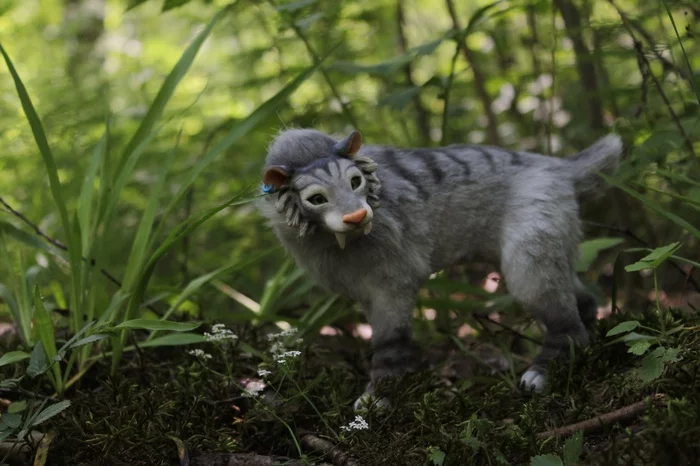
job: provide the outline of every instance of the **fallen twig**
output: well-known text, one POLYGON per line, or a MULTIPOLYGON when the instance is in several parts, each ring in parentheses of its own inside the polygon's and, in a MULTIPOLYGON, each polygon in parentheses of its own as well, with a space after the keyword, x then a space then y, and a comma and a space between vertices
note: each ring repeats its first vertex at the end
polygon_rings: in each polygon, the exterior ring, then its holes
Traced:
POLYGON ((270 466, 282 464, 289 466, 301 466, 304 464, 300 461, 285 457, 260 455, 253 453, 204 453, 192 459, 191 465, 196 466, 270 466))
MULTIPOLYGON (((584 421, 550 430, 536 434, 537 439, 545 439, 554 436, 568 436, 580 430, 584 432, 594 430, 608 424, 632 418, 645 411, 647 407, 647 400, 640 401, 616 410, 584 421)), ((665 394, 655 394, 651 399, 652 404, 659 404, 664 398, 665 394)))
POLYGON ((309 449, 322 454, 326 460, 331 462, 336 466, 360 466, 359 464, 350 454, 338 449, 337 446, 328 441, 309 433, 304 433, 300 435, 301 443, 303 446, 309 449))

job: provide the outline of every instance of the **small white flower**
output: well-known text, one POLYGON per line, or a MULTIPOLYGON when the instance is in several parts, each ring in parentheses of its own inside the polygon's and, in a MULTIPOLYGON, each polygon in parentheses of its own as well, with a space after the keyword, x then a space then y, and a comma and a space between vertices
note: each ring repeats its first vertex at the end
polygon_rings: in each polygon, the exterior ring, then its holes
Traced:
POLYGON ((205 353, 203 350, 199 349, 196 349, 188 351, 189 354, 203 359, 210 359, 212 358, 211 354, 205 353))
POLYGON ((244 389, 244 396, 251 397, 257 397, 265 389, 265 385, 263 382, 254 380, 247 383, 244 389))
POLYGON ((264 369, 259 369, 258 372, 257 372, 260 377, 264 377, 268 375, 272 374, 272 372, 268 370, 264 369))
POLYGON ((271 341, 278 338, 281 338, 293 335, 297 333, 298 329, 293 327, 289 329, 278 333, 272 333, 267 335, 268 341, 271 341))
POLYGON ((347 426, 341 426, 340 429, 345 431, 358 430, 364 430, 369 429, 368 423, 359 415, 357 415, 354 421, 349 423, 347 426))
POLYGON ((285 364, 288 357, 289 358, 293 358, 297 357, 301 355, 301 351, 286 351, 286 352, 276 355, 277 359, 277 362, 281 364, 285 364))
POLYGON ((205 339, 209 342, 217 342, 225 340, 235 340, 239 337, 230 330, 225 328, 224 324, 215 324, 212 328, 212 333, 205 332, 204 335, 205 339))

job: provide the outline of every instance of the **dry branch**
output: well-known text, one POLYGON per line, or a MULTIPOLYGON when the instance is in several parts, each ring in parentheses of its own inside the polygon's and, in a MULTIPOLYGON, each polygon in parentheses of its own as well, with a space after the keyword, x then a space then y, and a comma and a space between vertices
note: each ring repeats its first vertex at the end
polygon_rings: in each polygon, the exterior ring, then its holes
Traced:
POLYGON ((305 433, 301 435, 301 444, 305 447, 309 449, 322 454, 326 460, 331 462, 336 466, 361 466, 350 454, 340 450, 332 443, 317 436, 309 433, 305 433))
MULTIPOLYGON (((630 419, 644 412, 648 405, 646 400, 640 401, 616 410, 584 421, 550 430, 536 434, 536 437, 541 440, 554 436, 568 436, 580 430, 584 432, 594 430, 606 425, 621 421, 630 419)), ((652 398, 651 402, 655 405, 661 403, 664 398, 664 394, 655 394, 652 398)))

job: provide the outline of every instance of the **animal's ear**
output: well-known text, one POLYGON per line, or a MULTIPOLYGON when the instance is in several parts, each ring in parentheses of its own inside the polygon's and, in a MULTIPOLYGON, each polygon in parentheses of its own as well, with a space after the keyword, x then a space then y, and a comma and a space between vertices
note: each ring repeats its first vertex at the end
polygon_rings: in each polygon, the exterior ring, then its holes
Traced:
POLYGON ((349 158, 353 158, 356 153, 360 150, 362 143, 362 137, 360 131, 353 131, 348 137, 341 141, 335 144, 334 148, 334 152, 339 155, 343 157, 349 158))
POLYGON ((289 171, 283 166, 277 165, 267 167, 263 175, 263 184, 274 187, 275 189, 279 189, 283 185, 285 184, 289 177, 289 171))

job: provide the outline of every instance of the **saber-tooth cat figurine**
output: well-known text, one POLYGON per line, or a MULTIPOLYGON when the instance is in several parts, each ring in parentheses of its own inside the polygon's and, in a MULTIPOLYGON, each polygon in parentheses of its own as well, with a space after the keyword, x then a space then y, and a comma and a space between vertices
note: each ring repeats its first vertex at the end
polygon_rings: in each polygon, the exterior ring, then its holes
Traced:
MULTIPOLYGON (((570 339, 581 348, 590 344, 586 326, 595 319, 596 304, 575 275, 578 244, 582 237, 579 216, 580 196, 603 189, 596 172, 614 173, 623 147, 618 135, 608 135, 581 152, 564 159, 482 145, 453 145, 439 148, 409 149, 364 144, 357 130, 341 141, 313 129, 291 129, 280 132, 269 147, 262 179, 264 196, 257 204, 283 245, 320 285, 361 304, 372 327, 371 381, 403 374, 415 368, 411 334, 412 311, 421 285, 436 271, 471 259, 498 265, 511 295, 547 328, 544 344, 531 367, 521 376, 521 386, 541 392, 546 385, 548 361, 568 355, 570 339)), ((357 409, 373 398, 373 382, 355 405, 357 409)))

